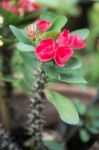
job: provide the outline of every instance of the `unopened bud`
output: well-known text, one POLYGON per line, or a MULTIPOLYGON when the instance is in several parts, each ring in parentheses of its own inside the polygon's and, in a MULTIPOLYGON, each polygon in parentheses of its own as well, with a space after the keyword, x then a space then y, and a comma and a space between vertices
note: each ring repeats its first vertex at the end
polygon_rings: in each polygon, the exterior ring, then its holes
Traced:
POLYGON ((39 39, 40 33, 40 31, 38 29, 36 24, 31 24, 27 26, 27 35, 30 40, 34 41, 38 39, 39 39))

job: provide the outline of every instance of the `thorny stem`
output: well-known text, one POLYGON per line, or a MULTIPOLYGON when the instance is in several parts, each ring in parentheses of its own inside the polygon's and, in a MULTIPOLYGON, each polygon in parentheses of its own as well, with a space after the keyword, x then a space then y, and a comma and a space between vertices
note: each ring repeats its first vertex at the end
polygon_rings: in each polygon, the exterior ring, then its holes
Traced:
POLYGON ((20 150, 15 143, 12 142, 10 137, 6 134, 2 124, 0 122, 0 150, 20 150))
POLYGON ((33 140, 33 148, 36 150, 44 150, 48 149, 44 144, 42 138, 42 133, 44 125, 45 124, 43 119, 42 116, 43 105, 44 97, 44 91, 47 80, 46 76, 42 68, 42 66, 40 63, 40 67, 38 69, 35 77, 36 77, 34 85, 33 83, 32 91, 32 95, 30 101, 30 112, 28 116, 29 120, 28 121, 28 129, 29 133, 31 136, 33 140))

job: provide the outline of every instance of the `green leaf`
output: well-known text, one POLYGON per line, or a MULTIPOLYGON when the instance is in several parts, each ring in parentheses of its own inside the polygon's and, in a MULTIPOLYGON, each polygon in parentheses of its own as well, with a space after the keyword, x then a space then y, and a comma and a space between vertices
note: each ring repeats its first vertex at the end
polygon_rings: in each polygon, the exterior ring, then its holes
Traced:
POLYGON ((57 93, 58 92, 51 92, 53 91, 49 92, 48 91, 47 96, 48 100, 54 105, 58 112, 61 119, 65 122, 69 124, 77 124, 79 122, 79 118, 78 113, 72 101, 57 93))
POLYGON ((34 51, 34 47, 32 45, 28 45, 20 42, 21 43, 17 43, 16 46, 19 51, 24 51, 22 52, 26 51, 24 52, 34 51))
POLYGON ((20 54, 23 60, 25 65, 27 65, 28 68, 32 69, 36 69, 38 64, 38 61, 34 55, 34 53, 33 52, 29 52, 27 53, 21 52, 20 54))
POLYGON ((85 115, 87 111, 87 106, 84 104, 79 100, 74 100, 74 103, 77 109, 79 114, 81 115, 85 115))
POLYGON ((49 29, 49 31, 54 30, 59 31, 63 28, 67 21, 67 18, 64 16, 59 16, 55 17, 55 19, 53 21, 52 25, 49 29))
POLYGON ((24 32, 14 26, 11 25, 9 26, 12 32, 16 37, 19 41, 25 44, 30 44, 31 45, 32 44, 30 40, 22 33, 24 32))
POLYGON ((91 125, 88 129, 91 133, 95 135, 99 133, 99 128, 96 128, 92 126, 91 125))
POLYGON ((44 141, 45 145, 51 150, 64 150, 63 147, 63 146, 60 142, 60 144, 55 141, 44 141))
POLYGON ((42 40, 46 38, 51 38, 56 39, 58 34, 60 33, 57 31, 49 31, 47 32, 46 32, 42 34, 41 33, 40 39, 42 40))
POLYGON ((14 13, 11 12, 5 9, 0 6, 0 14, 4 17, 6 22, 9 24, 15 24, 19 21, 21 17, 20 17, 14 13))
POLYGON ((77 30, 70 33, 73 34, 77 34, 81 36, 83 38, 81 39, 86 39, 87 38, 89 34, 89 30, 87 29, 79 29, 81 30, 77 30))
POLYGON ((55 77, 56 79, 56 76, 58 80, 59 74, 69 74, 74 72, 74 70, 79 69, 81 67, 81 63, 80 60, 74 57, 72 57, 65 65, 64 67, 59 67, 53 62, 43 63, 44 68, 46 73, 47 73, 49 77, 54 78, 55 77))
POLYGON ((58 67, 58 66, 53 64, 54 67, 56 71, 60 74, 68 74, 73 73, 73 72, 81 67, 81 63, 79 59, 74 57, 72 57, 65 65, 64 67, 58 67))
POLYGON ((43 67, 45 72, 48 76, 49 78, 54 79, 58 79, 59 74, 58 73, 54 67, 55 66, 51 65, 53 63, 49 62, 51 63, 43 63, 43 67))
POLYGON ((25 82, 30 86, 31 86, 34 80, 32 71, 29 71, 24 65, 20 65, 19 67, 18 65, 18 70, 21 72, 24 77, 25 82))
POLYGON ((82 129, 80 129, 79 134, 80 137, 83 142, 88 142, 90 139, 90 134, 86 131, 88 130, 82 129))
POLYGON ((97 107, 92 109, 88 112, 88 116, 92 118, 98 118, 99 116, 99 108, 97 107))
POLYGON ((78 58, 74 57, 72 57, 65 65, 66 68, 76 70, 74 69, 79 69, 81 66, 82 65, 80 60, 78 58))
POLYGON ((79 75, 73 74, 62 74, 59 76, 59 80, 63 82, 70 83, 78 84, 81 83, 82 84, 86 84, 87 83, 85 79, 83 77, 78 74, 79 75))
POLYGON ((41 14, 45 12, 46 11, 42 8, 41 10, 36 11, 32 13, 30 13, 26 15, 24 16, 26 17, 21 17, 21 18, 20 22, 17 22, 17 24, 21 25, 25 25, 26 27, 26 23, 28 25, 30 23, 36 20, 41 14))
POLYGON ((92 122, 93 120, 92 125, 94 128, 98 128, 99 130, 99 120, 96 119, 99 117, 99 116, 96 118, 92 118, 92 122))
POLYGON ((24 80, 22 81, 20 81, 19 86, 27 95, 30 95, 31 93, 31 89, 24 80))

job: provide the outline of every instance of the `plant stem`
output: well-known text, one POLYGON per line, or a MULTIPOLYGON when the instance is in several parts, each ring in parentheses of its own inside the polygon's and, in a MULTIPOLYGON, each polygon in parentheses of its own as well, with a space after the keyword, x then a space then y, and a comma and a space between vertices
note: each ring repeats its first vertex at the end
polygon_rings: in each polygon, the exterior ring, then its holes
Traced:
POLYGON ((15 143, 13 143, 8 135, 6 134, 2 124, 0 122, 0 150, 20 150, 15 143))
POLYGON ((40 66, 37 71, 35 78, 35 83, 33 84, 32 91, 32 95, 30 101, 30 112, 28 116, 29 120, 28 121, 28 126, 29 132, 32 137, 33 141, 33 148, 36 150, 45 150, 47 149, 43 142, 42 137, 42 133, 44 125, 45 124, 43 118, 42 118, 43 102, 45 97, 44 95, 44 91, 47 80, 46 76, 42 68, 42 67, 41 63, 40 66))

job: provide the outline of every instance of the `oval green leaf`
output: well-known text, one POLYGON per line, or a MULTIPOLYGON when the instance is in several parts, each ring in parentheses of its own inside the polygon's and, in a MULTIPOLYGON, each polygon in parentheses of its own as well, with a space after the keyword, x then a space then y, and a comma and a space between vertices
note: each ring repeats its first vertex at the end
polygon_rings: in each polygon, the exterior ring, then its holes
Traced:
POLYGON ((87 130, 83 129, 82 128, 79 132, 80 137, 83 142, 88 142, 90 139, 90 135, 87 130))
POLYGON ((56 92, 51 92, 53 91, 49 92, 48 91, 47 96, 48 100, 52 103, 58 112, 61 119, 65 122, 69 124, 77 124, 79 122, 79 118, 78 113, 72 101, 67 98, 66 98, 58 93, 56 92))
POLYGON ((67 18, 64 16, 59 16, 55 17, 55 19, 53 21, 52 25, 49 29, 49 31, 53 30, 60 31, 65 25, 67 21, 67 18))
POLYGON ((65 68, 70 69, 74 69, 72 70, 79 69, 80 68, 82 64, 81 65, 81 61, 78 59, 79 58, 73 57, 65 64, 65 68))
POLYGON ((80 84, 86 84, 87 83, 85 79, 80 75, 78 74, 79 75, 75 74, 60 74, 59 76, 59 80, 63 82, 69 83, 80 84))
POLYGON ((81 36, 83 40, 84 38, 84 40, 88 37, 89 33, 89 30, 87 29, 79 29, 81 30, 76 30, 70 33, 73 34, 77 34, 81 36))
POLYGON ((9 26, 12 32, 19 41, 25 44, 30 44, 31 46, 31 41, 25 36, 21 30, 22 29, 18 29, 17 27, 11 25, 9 26))
POLYGON ((34 47, 31 45, 26 44, 22 43, 18 43, 17 42, 16 47, 19 51, 24 51, 22 52, 26 51, 24 52, 34 51, 34 47))

